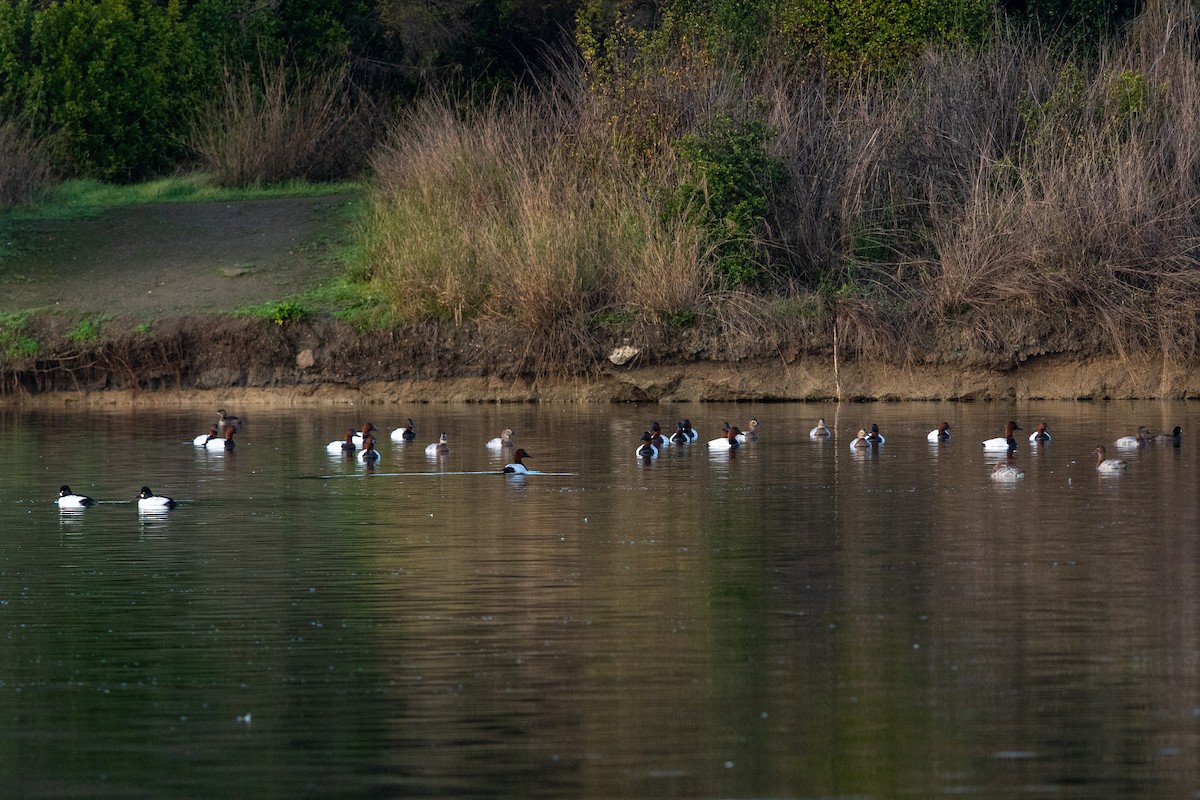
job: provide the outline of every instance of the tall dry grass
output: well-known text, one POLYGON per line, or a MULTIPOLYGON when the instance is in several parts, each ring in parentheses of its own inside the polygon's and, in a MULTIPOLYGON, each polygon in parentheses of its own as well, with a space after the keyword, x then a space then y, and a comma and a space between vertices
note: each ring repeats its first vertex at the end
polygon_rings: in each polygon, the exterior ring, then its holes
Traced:
POLYGON ((666 216, 623 161, 599 141, 587 122, 595 111, 581 106, 582 94, 560 86, 552 103, 544 95, 498 100, 482 110, 465 112, 446 101, 426 101, 408 112, 395 124, 373 158, 372 211, 360 233, 373 276, 403 316, 414 319, 476 319, 486 324, 513 326, 531 349, 531 361, 547 365, 563 355, 592 347, 595 315, 618 310, 657 318, 696 313, 711 282, 712 268, 702 236, 679 215, 666 216))
POLYGON ((450 102, 426 101, 394 124, 374 159, 373 213, 362 233, 375 279, 410 318, 476 319, 513 325, 537 341, 586 345, 597 320, 613 314, 638 326, 693 323, 748 341, 774 341, 788 331, 827 340, 845 354, 921 358, 946 343, 1000 357, 1059 350, 1124 352, 1160 350, 1170 358, 1192 357, 1200 343, 1200 214, 1200 66, 1195 19, 1156 6, 1121 40, 1096 57, 1062 53, 1052 43, 1000 26, 983 47, 933 48, 905 75, 836 82, 819 73, 788 73, 766 64, 758 72, 732 71, 690 50, 624 65, 614 81, 570 65, 535 93, 465 112, 450 102), (684 175, 676 142, 687 133, 703 134, 715 117, 748 118, 764 116, 775 134, 768 148, 787 176, 773 191, 762 235, 765 279, 753 292, 728 293, 716 279, 712 237, 669 201, 684 175))
POLYGON ((32 135, 14 123, 0 120, 0 210, 9 209, 33 200, 39 192, 53 182, 54 176, 47 151, 40 139, 32 135))
POLYGON ((232 65, 226 68, 219 89, 207 104, 203 104, 193 123, 188 144, 203 166, 220 186, 233 187, 281 183, 292 179, 336 180, 354 177, 363 169, 375 132, 377 111, 369 97, 354 90, 345 64, 312 73, 300 73, 283 62, 263 63, 256 70, 232 65))

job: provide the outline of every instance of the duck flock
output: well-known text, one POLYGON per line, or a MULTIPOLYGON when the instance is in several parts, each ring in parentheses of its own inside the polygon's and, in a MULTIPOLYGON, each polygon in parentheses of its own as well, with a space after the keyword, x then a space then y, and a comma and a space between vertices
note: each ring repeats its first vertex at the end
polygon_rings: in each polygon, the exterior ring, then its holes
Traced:
MULTIPOLYGON (((645 461, 656 459, 669 447, 693 445, 700 441, 700 435, 689 419, 682 419, 669 436, 656 421, 645 431, 635 449, 635 457, 645 461)), ((357 430, 349 427, 343 437, 325 445, 328 455, 355 460, 369 467, 377 464, 381 458, 376 446, 377 428, 370 421, 357 430)), ((194 437, 192 445, 208 450, 233 451, 236 447, 235 436, 243 423, 241 418, 218 409, 218 419, 207 432, 194 437)), ((484 444, 489 450, 512 453, 512 460, 498 473, 509 475, 538 474, 522 463, 532 455, 515 445, 513 429, 507 428, 484 444)), ((733 451, 747 443, 759 441, 759 420, 750 419, 745 430, 725 422, 720 436, 705 442, 711 451, 733 451)), ((1171 433, 1153 434, 1147 426, 1140 426, 1136 434, 1119 438, 1113 444, 1117 450, 1131 450, 1155 444, 1180 446, 1182 439, 1182 428, 1176 425, 1171 433)), ((1017 449, 1016 432, 1024 430, 1018 422, 1011 420, 1006 423, 1003 435, 984 440, 981 445, 986 453, 1006 456, 1009 461, 1017 449)), ((876 423, 860 430, 848 445, 852 451, 859 452, 881 447, 887 441, 876 423)), ((149 486, 143 486, 135 499, 140 511, 152 512, 165 511, 178 505, 174 499, 153 493, 149 486)), ((55 503, 63 510, 77 511, 91 507, 98 502, 89 496, 74 493, 68 485, 62 485, 55 503)), ((1106 446, 1095 447, 1096 470, 1101 473, 1121 473, 1128 469, 1128 461, 1108 457, 1106 446)), ((1001 462, 994 465, 991 478, 998 481, 1023 480, 1025 472, 1014 464, 1001 462)), ((417 438, 412 418, 390 432, 393 442, 408 444, 417 438)), ((953 432, 950 423, 942 421, 926 435, 930 444, 949 441, 953 432)), ((438 439, 425 447, 426 455, 435 457, 449 452, 449 435, 443 431, 438 439)), ((1028 437, 1030 444, 1039 445, 1050 442, 1052 437, 1047 424, 1042 421, 1028 437)), ((822 419, 808 432, 811 439, 833 438, 833 432, 822 419)))
MULTIPOLYGON (((1182 441, 1182 426, 1174 426, 1172 433, 1153 434, 1147 426, 1140 426, 1136 435, 1121 437, 1114 442, 1114 447, 1120 450, 1131 450, 1154 444, 1179 446, 1182 441)), ((1010 419, 1006 424, 1003 435, 984 440, 981 445, 986 453, 1007 456, 1010 460, 1017 448, 1016 431, 1023 431, 1022 425, 1010 419)), ((1097 457, 1096 468, 1097 472, 1110 474, 1125 472, 1128 468, 1128 462, 1120 459, 1108 458, 1106 446, 1098 445, 1092 452, 1097 457)), ((872 424, 869 432, 861 429, 849 446, 854 450, 881 446, 885 441, 876 424, 872 424)), ((1012 464, 1002 462, 994 464, 991 479, 1001 481, 1021 480, 1025 477, 1024 470, 1012 464)), ((927 440, 932 443, 947 441, 951 438, 951 426, 943 420, 927 434, 927 440)), ((1052 437, 1047 424, 1042 421, 1028 437, 1029 442, 1035 446, 1050 442, 1052 437)), ((811 437, 828 436, 832 434, 822 421, 809 433, 811 437)))

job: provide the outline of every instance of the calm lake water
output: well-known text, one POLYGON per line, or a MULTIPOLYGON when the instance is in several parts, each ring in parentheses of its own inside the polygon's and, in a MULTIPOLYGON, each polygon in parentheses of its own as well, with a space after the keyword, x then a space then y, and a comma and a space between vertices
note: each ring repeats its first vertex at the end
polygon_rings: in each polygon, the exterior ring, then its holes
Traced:
POLYGON ((1200 797, 1200 404, 1118 403, 600 406, 440 406, 251 410, 234 454, 209 453, 189 443, 215 419, 210 409, 122 412, 0 411, 0 798, 710 797, 715 798, 1200 797), (998 485, 980 445, 1014 418, 1026 429, 1047 420, 1055 440, 1035 449, 1019 434, 1020 483, 998 485), (1185 429, 1183 444, 1127 452, 1128 474, 1098 476, 1092 449, 1138 428, 1185 429), (656 419, 667 428, 689 416, 703 440, 646 464, 633 457, 641 433, 656 419), (324 445, 370 419, 382 432, 375 474, 326 454, 324 445), (535 469, 574 475, 480 476, 503 465, 482 443, 511 426, 535 469), (754 415, 762 422, 760 442, 714 456, 702 442, 754 415), (131 500, 143 483, 183 502, 165 515, 140 515, 131 500), (60 513, 52 502, 61 483, 106 502, 80 513, 60 513), (873 421, 888 438, 877 451, 854 455, 847 443, 873 421), (419 433, 416 445, 393 445, 387 434, 411 415, 419 433), (821 415, 837 430, 834 441, 811 441, 807 433, 821 415), (950 442, 930 446, 925 435, 942 418, 954 427, 950 442), (448 432, 450 454, 428 459, 423 446, 448 432))

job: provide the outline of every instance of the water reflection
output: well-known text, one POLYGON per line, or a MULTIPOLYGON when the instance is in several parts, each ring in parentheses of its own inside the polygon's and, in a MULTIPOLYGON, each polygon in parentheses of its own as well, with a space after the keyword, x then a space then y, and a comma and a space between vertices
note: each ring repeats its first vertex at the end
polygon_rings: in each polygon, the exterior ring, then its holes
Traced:
POLYGON ((69 413, 0 411, 0 636, 0 737, 0 788, 6 796, 210 796, 234 786, 249 796, 932 796, 944 794, 1156 797, 1187 795, 1197 786, 1200 637, 1197 457, 1191 441, 1133 450, 1127 475, 1101 476, 1090 451, 1136 427, 1196 429, 1190 404, 1104 404, 604 407, 441 407, 256 411, 232 454, 195 448, 189 439, 211 411, 69 413), (760 420, 759 441, 722 453, 698 443, 668 447, 649 465, 634 457, 633 444, 654 419, 689 419, 712 438, 726 420, 760 420), (413 417, 419 431, 447 430, 453 449, 429 461, 424 444, 377 440, 384 467, 369 467, 325 450, 368 415, 390 430, 413 417), (1047 420, 1055 439, 994 457, 979 444, 1009 420, 1047 420), (485 441, 511 426, 537 463, 541 475, 505 476, 485 441), (142 514, 130 500, 143 482, 186 502, 164 514, 142 514), (51 499, 62 482, 103 502, 79 514, 58 512, 51 499), (875 421, 888 442, 852 452, 849 439, 875 421), (992 481, 993 462, 1024 469, 1022 481, 992 481), (953 438, 931 445, 927 432, 945 419, 953 438), (810 439, 814 420, 823 415, 834 435, 810 439))

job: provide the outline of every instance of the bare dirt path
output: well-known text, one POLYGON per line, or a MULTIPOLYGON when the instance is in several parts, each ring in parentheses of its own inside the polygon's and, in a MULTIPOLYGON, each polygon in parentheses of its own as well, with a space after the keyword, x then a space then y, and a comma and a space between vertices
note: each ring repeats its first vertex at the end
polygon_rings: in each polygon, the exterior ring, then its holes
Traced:
POLYGON ((329 255, 329 244, 344 235, 345 222, 337 207, 352 201, 344 196, 134 206, 107 211, 97 218, 37 222, 23 226, 16 239, 22 256, 0 265, 0 313, 31 309, 62 311, 67 314, 126 316, 149 322, 164 317, 233 311, 242 306, 279 300, 338 272, 329 255))

